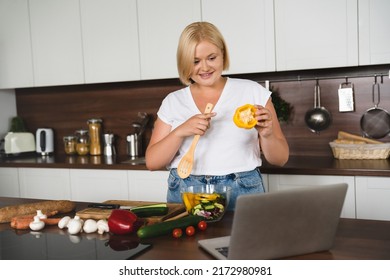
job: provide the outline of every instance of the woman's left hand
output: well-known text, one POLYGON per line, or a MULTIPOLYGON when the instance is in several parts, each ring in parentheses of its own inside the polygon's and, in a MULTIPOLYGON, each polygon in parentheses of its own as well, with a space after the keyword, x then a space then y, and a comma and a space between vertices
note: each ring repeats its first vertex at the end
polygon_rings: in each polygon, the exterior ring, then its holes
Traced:
POLYGON ((256 110, 255 112, 255 116, 258 122, 256 126, 256 128, 258 132, 261 137, 267 137, 273 134, 273 123, 272 118, 273 120, 272 113, 268 109, 260 105, 255 105, 256 110))

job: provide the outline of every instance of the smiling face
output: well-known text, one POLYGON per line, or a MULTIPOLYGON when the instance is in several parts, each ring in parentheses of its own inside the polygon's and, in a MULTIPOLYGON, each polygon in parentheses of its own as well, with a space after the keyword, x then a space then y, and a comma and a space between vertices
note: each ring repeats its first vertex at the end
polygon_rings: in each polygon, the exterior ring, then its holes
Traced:
POLYGON ((190 78, 196 83, 201 86, 212 86, 216 84, 220 80, 224 66, 223 54, 221 50, 215 45, 207 41, 201 41, 196 47, 193 67, 190 78))
MULTIPOLYGON (((222 63, 223 70, 227 70, 229 67, 229 57, 227 47, 224 38, 217 28, 213 24, 206 22, 194 22, 186 27, 181 34, 177 50, 177 66, 180 80, 185 85, 189 85, 203 81, 202 76, 197 76, 201 70, 205 73, 209 72, 209 81, 217 75, 210 75, 213 70, 222 72, 219 67, 216 67, 215 63, 222 63), (208 65, 202 65, 204 61, 208 61, 208 65), (211 57, 215 55, 215 59, 211 57)), ((203 76, 203 78, 207 77, 207 74, 203 76)))

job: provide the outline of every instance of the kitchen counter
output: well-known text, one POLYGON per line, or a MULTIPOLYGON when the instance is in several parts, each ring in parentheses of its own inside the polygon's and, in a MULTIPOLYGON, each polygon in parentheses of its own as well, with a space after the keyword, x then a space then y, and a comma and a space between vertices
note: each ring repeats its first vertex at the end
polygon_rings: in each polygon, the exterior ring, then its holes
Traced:
MULTIPOLYGON (((386 260, 390 259, 390 222, 353 219, 340 219, 339 226, 333 248, 329 251, 303 255, 289 258, 289 259, 312 260, 337 259, 342 260, 386 260)), ((185 237, 178 239, 174 239, 170 235, 147 239, 141 242, 152 246, 134 257, 136 259, 154 260, 159 259, 170 260, 179 259, 213 259, 210 255, 198 247, 197 242, 200 239, 229 235, 234 213, 229 211, 220 222, 210 224, 206 231, 202 232, 197 232, 193 237, 185 237)), ((32 202, 36 202, 38 200, 10 198, 0 198, 0 207, 17 204, 32 202)), ((60 229, 54 226, 44 228, 43 233, 48 233, 60 236, 68 237, 66 231, 60 229)), ((88 234, 83 233, 76 236, 74 239, 85 240, 90 240, 94 238, 104 238, 95 234, 88 234)), ((134 236, 115 236, 119 238, 116 243, 126 245, 127 238, 132 243, 134 240, 134 236)), ((14 238, 21 238, 30 232, 28 230, 14 231, 14 238)), ((9 231, 13 231, 10 227, 8 223, 4 223, 0 225, 0 232, 9 231)), ((76 211, 83 209, 87 206, 87 203, 76 203, 77 206, 76 211)), ((56 257, 61 257, 61 252, 53 252, 56 257)), ((69 238, 62 238, 63 242, 69 242, 69 238)), ((77 247, 77 242, 72 245, 77 247)), ((118 256, 123 257, 123 252, 118 256)), ((80 247, 84 244, 80 242, 80 247)))
MULTIPOLYGON (((379 176, 390 177, 390 159, 384 160, 339 160, 332 157, 311 157, 291 156, 289 160, 285 166, 281 167, 270 165, 264 159, 261 171, 265 174, 291 174, 314 175, 367 176, 379 176)), ((147 170, 145 164, 139 159, 132 161, 128 156, 120 156, 108 159, 103 156, 66 156, 57 155, 53 156, 45 157, 38 156, 19 158, 0 158, 0 167, 17 167, 40 168, 64 168, 87 169, 141 170, 147 170)))

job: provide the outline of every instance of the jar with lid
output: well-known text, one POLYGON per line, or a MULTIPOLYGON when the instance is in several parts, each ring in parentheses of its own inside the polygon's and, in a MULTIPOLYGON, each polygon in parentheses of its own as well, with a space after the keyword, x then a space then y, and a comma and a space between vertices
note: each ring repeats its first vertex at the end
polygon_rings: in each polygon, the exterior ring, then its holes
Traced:
POLYGON ((89 139, 88 130, 80 129, 82 130, 77 130, 75 133, 77 138, 76 149, 78 155, 85 155, 89 154, 89 145, 90 147, 89 139))
POLYGON ((90 145, 90 154, 93 155, 101 155, 102 150, 101 147, 101 128, 102 120, 100 119, 91 119, 87 121, 89 129, 90 145))
POLYGON ((76 147, 77 141, 75 136, 73 135, 68 135, 70 136, 65 136, 63 137, 64 145, 65 154, 69 155, 73 155, 76 154, 76 147))

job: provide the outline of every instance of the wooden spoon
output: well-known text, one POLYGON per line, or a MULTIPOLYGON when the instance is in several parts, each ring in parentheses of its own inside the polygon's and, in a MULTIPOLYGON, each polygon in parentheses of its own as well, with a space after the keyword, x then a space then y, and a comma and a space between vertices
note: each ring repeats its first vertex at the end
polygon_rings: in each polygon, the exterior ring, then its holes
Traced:
MULTIPOLYGON (((188 177, 190 174, 192 170, 194 159, 194 154, 195 148, 199 140, 200 136, 201 135, 195 135, 193 139, 192 143, 189 149, 185 155, 184 155, 179 163, 177 170, 179 177, 183 179, 188 177)), ((213 107, 213 104, 209 103, 206 106, 204 113, 210 113, 213 107)))

